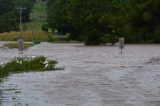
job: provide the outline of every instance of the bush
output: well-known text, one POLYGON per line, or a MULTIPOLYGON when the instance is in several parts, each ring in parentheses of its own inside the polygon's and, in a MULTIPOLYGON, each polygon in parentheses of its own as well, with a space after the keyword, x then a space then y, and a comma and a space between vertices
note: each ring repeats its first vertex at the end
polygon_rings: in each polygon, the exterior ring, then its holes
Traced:
POLYGON ((0 66, 0 82, 1 80, 1 79, 7 76, 11 73, 27 72, 32 71, 43 71, 58 70, 63 68, 56 68, 57 61, 52 60, 48 60, 46 57, 42 56, 34 57, 34 56, 32 57, 18 57, 11 60, 6 63, 1 63, 0 66))
POLYGON ((118 43, 118 40, 116 36, 114 35, 110 35, 108 39, 110 40, 108 41, 114 45, 117 41, 118 43))
POLYGON ((55 42, 56 40, 56 38, 52 35, 48 35, 48 42, 55 42))
POLYGON ((48 32, 49 28, 48 24, 43 24, 45 25, 42 25, 41 29, 45 32, 48 32))
POLYGON ((33 45, 40 44, 41 42, 37 40, 33 42, 33 45))
POLYGON ((101 43, 105 45, 108 41, 108 39, 109 35, 107 34, 106 34, 100 38, 101 43))

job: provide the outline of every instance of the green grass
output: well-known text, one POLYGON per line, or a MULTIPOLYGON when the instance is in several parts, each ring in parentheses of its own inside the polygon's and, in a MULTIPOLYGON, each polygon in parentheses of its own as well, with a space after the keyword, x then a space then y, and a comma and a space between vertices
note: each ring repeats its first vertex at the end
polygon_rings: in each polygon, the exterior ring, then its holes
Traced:
MULTIPOLYGON (((5 47, 6 47, 10 49, 16 48, 20 47, 19 46, 17 42, 12 42, 14 43, 6 43, 2 46, 5 47)), ((24 43, 24 48, 27 49, 33 45, 30 43, 24 43)))
MULTIPOLYGON (((16 41, 17 32, 11 32, 7 33, 1 33, 0 36, 0 41, 16 41)), ((42 32, 37 32, 35 36, 35 40, 40 41, 48 41, 48 33, 42 32)), ((23 31, 22 36, 25 42, 26 41, 32 41, 33 39, 32 33, 30 32, 24 32, 23 31)))
POLYGON ((14 73, 28 72, 33 71, 35 72, 40 71, 47 71, 56 70, 60 70, 63 68, 58 68, 55 66, 57 63, 58 62, 54 60, 50 60, 43 56, 39 56, 37 57, 18 57, 11 60, 6 63, 1 63, 0 66, 0 80, 1 82, 3 78, 6 77, 11 74, 14 73))

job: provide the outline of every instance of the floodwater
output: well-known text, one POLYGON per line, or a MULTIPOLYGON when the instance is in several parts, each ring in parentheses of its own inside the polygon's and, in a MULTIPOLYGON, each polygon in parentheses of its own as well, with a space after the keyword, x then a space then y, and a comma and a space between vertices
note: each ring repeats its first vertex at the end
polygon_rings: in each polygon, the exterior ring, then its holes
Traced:
MULTIPOLYGON (((10 76, 3 81, 0 86, 0 95, 1 106, 160 106, 160 64, 145 64, 153 57, 160 57, 160 45, 126 45, 125 49, 123 54, 120 54, 120 51, 117 46, 85 46, 82 44, 60 44, 42 43, 39 45, 37 45, 25 51, 24 50, 24 55, 29 56, 42 55, 46 56, 51 59, 55 59, 59 62, 58 66, 66 68, 60 71, 42 72, 32 72, 28 73, 14 74, 10 76)), ((21 56, 17 50, 0 49, 0 57, 1 61, 4 61, 15 56, 21 56)))

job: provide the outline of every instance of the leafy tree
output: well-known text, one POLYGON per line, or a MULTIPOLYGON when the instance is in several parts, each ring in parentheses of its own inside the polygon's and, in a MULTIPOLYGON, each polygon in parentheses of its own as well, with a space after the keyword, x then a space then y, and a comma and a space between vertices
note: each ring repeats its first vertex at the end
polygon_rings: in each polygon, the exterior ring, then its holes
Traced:
POLYGON ((121 9, 121 1, 119 0, 115 1, 107 0, 99 0, 101 1, 92 0, 88 1, 84 0, 66 0, 68 1, 60 0, 54 0, 54 1, 50 7, 48 16, 49 18, 49 23, 51 28, 54 29, 58 29, 58 31, 65 33, 70 33, 72 38, 85 41, 87 45, 88 44, 98 44, 102 43, 101 38, 105 35, 107 34, 114 35, 113 37, 115 37, 116 33, 114 33, 119 31, 117 27, 118 24, 119 30, 121 27, 119 23, 121 18, 121 20, 123 20, 121 17, 122 12, 123 12, 121 9), (120 10, 120 12, 117 12, 117 10, 120 10))
POLYGON ((20 29, 18 27, 18 25, 16 21, 16 17, 14 13, 13 12, 9 12, 5 14, 0 17, 0 33, 5 32, 7 32, 16 30, 20 29), (10 18, 11 16, 12 18, 13 19, 10 18))
POLYGON ((48 32, 49 28, 48 24, 43 24, 41 28, 44 32, 48 32))
POLYGON ((18 24, 19 22, 19 14, 17 9, 15 8, 19 6, 27 7, 27 9, 23 12, 22 16, 23 15, 22 17, 24 17, 22 21, 24 22, 28 22, 29 20, 30 13, 34 2, 36 1, 33 0, 0 0, 0 33, 5 32, 13 31, 17 30, 15 31, 19 30, 18 24))
MULTIPOLYGON (((22 7, 27 9, 23 10, 22 14, 23 20, 22 18, 22 22, 26 22, 30 21, 30 14, 32 10, 33 6, 35 2, 34 0, 14 0, 15 9, 16 8, 22 7)), ((19 13, 17 11, 16 15, 17 13, 17 17, 19 17, 19 13)))
POLYGON ((14 4, 12 0, 1 0, 0 3, 0 15, 2 15, 12 10, 14 10, 14 4))
POLYGON ((149 0, 143 0, 139 1, 135 1, 134 3, 135 11, 131 14, 130 21, 132 29, 132 34, 134 37, 134 41, 143 42, 141 43, 145 42, 149 42, 149 41, 153 43, 153 42, 158 43, 160 43, 160 34, 159 36, 160 28, 160 19, 159 21, 160 15, 160 1, 158 0, 153 0, 155 1, 149 0))
POLYGON ((15 13, 15 11, 14 4, 12 0, 3 0, 1 1, 0 2, 0 32, 8 32, 12 30, 17 30, 17 26, 16 17, 14 13, 15 13))
POLYGON ((159 21, 160 15, 160 1, 158 0, 103 0, 53 0, 49 0, 48 3, 48 21, 49 25, 52 29, 52 30, 56 29, 60 32, 65 34, 66 33, 70 33, 70 38, 77 40, 85 41, 87 45, 88 44, 98 44, 110 42, 113 44, 116 42, 118 37, 125 37, 128 44, 129 43, 142 43, 149 42, 160 43, 160 19, 159 21))

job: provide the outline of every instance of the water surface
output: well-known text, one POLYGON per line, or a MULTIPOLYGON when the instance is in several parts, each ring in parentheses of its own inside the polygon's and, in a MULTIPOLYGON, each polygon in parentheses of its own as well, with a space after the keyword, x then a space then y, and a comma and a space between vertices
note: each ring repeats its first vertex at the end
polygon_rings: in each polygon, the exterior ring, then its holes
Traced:
MULTIPOLYGON (((24 55, 30 56, 37 55, 44 55, 51 59, 55 59, 59 62, 58 66, 65 67, 65 70, 60 71, 28 73, 15 74, 10 76, 4 80, 0 87, 1 95, 1 105, 4 106, 70 106, 160 106, 160 65, 145 64, 150 58, 155 57, 160 57, 160 45, 128 45, 126 46, 123 54, 120 54, 120 51, 117 46, 85 46, 82 44, 58 44, 42 43, 31 48, 25 51, 24 55)), ((15 56, 21 56, 17 52, 17 50, 8 50, 0 49, 0 60, 4 61, 11 58, 15 56)))

